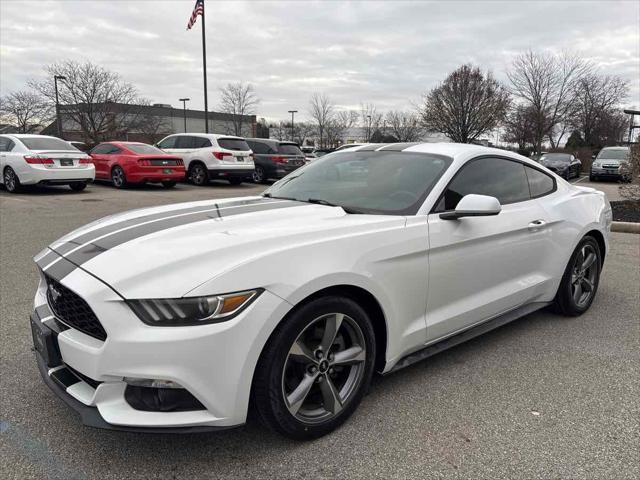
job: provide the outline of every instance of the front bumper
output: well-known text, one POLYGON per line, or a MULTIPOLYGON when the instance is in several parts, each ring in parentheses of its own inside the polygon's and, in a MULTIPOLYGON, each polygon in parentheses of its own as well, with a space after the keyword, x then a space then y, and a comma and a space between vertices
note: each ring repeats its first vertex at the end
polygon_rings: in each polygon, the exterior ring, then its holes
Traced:
MULTIPOLYGON (((190 327, 154 327, 143 324, 116 293, 96 278, 78 268, 58 281, 84 299, 90 306, 107 333, 106 341, 101 341, 71 327, 53 332, 60 356, 60 365, 45 365, 42 355, 37 354, 39 368, 46 384, 71 407, 80 413, 83 423, 94 427, 142 431, 200 431, 234 427, 245 423, 253 374, 260 353, 276 318, 280 318, 289 307, 278 297, 265 291, 242 313, 228 322, 190 327), (134 408, 127 402, 125 377, 171 380, 180 384, 203 405, 204 409, 185 411, 142 411, 134 408), (52 378, 56 370, 68 368, 80 374, 70 386, 61 385, 52 378)), ((47 305, 45 282, 42 278, 35 297, 34 316, 41 321, 44 316, 47 325, 57 320, 47 305)))
POLYGON ((619 169, 613 169, 595 168, 591 167, 590 176, 592 177, 605 178, 620 179, 625 176, 626 172, 619 169))

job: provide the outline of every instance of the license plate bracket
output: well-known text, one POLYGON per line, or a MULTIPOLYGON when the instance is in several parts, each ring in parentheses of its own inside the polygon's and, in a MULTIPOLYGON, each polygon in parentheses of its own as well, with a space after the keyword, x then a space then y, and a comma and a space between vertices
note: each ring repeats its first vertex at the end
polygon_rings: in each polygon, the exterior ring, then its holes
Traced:
POLYGON ((43 358, 48 367, 52 368, 61 364, 62 362, 56 337, 53 332, 48 328, 38 319, 32 317, 30 321, 33 341, 35 349, 43 358))

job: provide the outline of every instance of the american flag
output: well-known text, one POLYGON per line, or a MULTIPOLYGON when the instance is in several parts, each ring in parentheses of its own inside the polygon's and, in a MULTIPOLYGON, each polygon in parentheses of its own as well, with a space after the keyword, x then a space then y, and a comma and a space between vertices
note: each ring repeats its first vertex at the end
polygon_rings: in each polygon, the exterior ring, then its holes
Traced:
POLYGON ((196 22, 198 15, 203 15, 204 11, 204 0, 196 0, 196 3, 187 26, 187 30, 191 29, 196 22))

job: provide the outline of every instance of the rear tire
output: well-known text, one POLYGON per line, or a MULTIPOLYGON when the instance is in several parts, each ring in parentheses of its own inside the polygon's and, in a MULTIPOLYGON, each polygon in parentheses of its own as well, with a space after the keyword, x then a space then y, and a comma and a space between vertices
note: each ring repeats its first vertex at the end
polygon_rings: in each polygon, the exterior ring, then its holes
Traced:
POLYGON ((120 166, 116 166, 112 168, 111 177, 112 183, 115 188, 121 189, 126 188, 127 184, 126 176, 124 170, 120 166))
POLYGON ((567 265, 554 301, 556 310, 567 316, 579 316, 589 309, 597 292, 602 265, 602 257, 598 243, 592 236, 585 236, 576 247, 567 265))
POLYGON ((162 184, 163 187, 167 189, 169 189, 175 187, 177 183, 176 181, 163 181, 162 184))
POLYGON ((203 186, 209 183, 208 171, 202 163, 197 162, 191 164, 189 168, 189 173, 188 177, 191 182, 192 183, 197 186, 203 186))
POLYGON ((301 440, 317 438, 334 430, 347 420, 357 407, 368 389, 373 372, 376 346, 372 324, 365 310, 352 299, 331 296, 315 299, 294 310, 275 330, 262 353, 254 374, 253 403, 262 422, 272 429, 290 438, 301 440))
POLYGON ((6 190, 10 193, 18 193, 22 190, 22 186, 19 179, 17 175, 11 167, 6 167, 3 173, 3 180, 6 190))
POLYGON ((267 180, 265 172, 262 166, 255 166, 254 171, 252 174, 252 179, 254 183, 262 184, 266 183, 267 180))
POLYGON ((72 190, 78 192, 85 190, 87 186, 87 183, 85 182, 76 182, 69 184, 69 186, 71 189, 72 190))

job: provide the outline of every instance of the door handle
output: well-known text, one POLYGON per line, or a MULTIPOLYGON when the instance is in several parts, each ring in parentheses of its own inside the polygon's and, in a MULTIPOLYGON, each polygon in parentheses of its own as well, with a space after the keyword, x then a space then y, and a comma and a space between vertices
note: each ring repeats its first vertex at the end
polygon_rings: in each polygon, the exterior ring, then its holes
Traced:
POLYGON ((531 232, 534 232, 542 229, 546 226, 547 222, 543 220, 539 219, 529 223, 528 228, 531 232))

